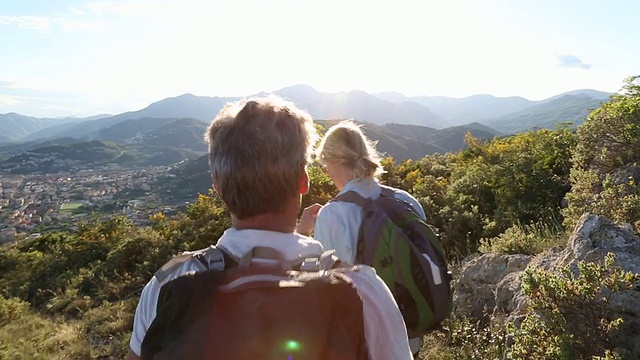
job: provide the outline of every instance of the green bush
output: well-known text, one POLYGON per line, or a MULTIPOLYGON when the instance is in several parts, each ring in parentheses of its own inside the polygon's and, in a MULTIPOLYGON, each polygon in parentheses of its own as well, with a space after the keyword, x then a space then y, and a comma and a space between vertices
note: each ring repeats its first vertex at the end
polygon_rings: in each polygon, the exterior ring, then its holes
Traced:
POLYGON ((532 255, 538 254, 549 248, 556 246, 565 246, 567 241, 566 236, 559 225, 548 225, 544 223, 536 223, 536 224, 521 226, 514 226, 508 229, 503 233, 494 238, 480 240, 480 245, 478 250, 483 253, 525 254, 532 255))
POLYGON ((504 328, 499 321, 494 322, 488 325, 482 325, 476 320, 469 318, 461 317, 454 314, 448 319, 443 322, 443 326, 441 330, 437 330, 425 336, 423 346, 420 353, 420 359, 431 360, 431 359, 446 360, 499 360, 503 358, 505 347, 505 337, 506 333, 504 328))
POLYGON ((600 176, 594 171, 577 168, 572 170, 572 181, 574 186, 571 192, 566 195, 570 205, 563 210, 565 225, 569 228, 574 227, 581 216, 586 212, 605 216, 617 224, 636 223, 640 218, 640 188, 632 177, 626 183, 616 184, 612 181, 610 173, 600 176))
POLYGON ((29 303, 16 298, 12 298, 6 299, 0 295, 0 326, 5 325, 19 318, 25 314, 29 312, 29 303))
POLYGON ((640 189, 638 185, 640 179, 630 171, 628 179, 617 179, 614 184, 611 173, 625 174, 624 172, 637 167, 640 161, 640 75, 626 78, 622 93, 614 95, 611 100, 589 114, 584 123, 577 130, 577 144, 572 156, 571 182, 572 190, 567 196, 569 207, 563 210, 566 226, 571 229, 585 212, 604 215, 618 224, 633 223, 640 219, 640 189))
MULTIPOLYGON (((582 261, 578 263, 575 272, 568 266, 562 268, 560 273, 547 271, 537 268, 530 268, 525 271, 522 278, 522 290, 531 299, 526 317, 519 328, 510 324, 508 331, 513 343, 508 352, 509 359, 589 359, 596 357, 615 358, 623 353, 612 340, 622 322, 620 318, 608 320, 608 303, 612 295, 618 292, 631 289, 640 278, 637 274, 626 272, 618 267, 614 267, 615 256, 611 253, 606 256, 604 265, 582 261)), ((631 358, 638 358, 639 354, 630 354, 631 358)))
POLYGON ((29 309, 28 303, 15 299, 5 299, 0 296, 0 348, 0 359, 35 360, 62 359, 89 359, 92 345, 84 339, 84 329, 80 323, 62 318, 43 316, 29 309))

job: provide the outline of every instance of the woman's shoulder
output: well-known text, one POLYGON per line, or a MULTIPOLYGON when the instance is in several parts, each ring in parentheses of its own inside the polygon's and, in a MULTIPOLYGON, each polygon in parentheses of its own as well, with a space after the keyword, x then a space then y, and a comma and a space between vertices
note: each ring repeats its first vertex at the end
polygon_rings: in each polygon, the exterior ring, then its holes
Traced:
POLYGON ((322 216, 333 215, 340 215, 351 210, 352 206, 356 206, 358 205, 346 202, 333 199, 333 200, 324 205, 319 211, 318 217, 322 216))
POLYGON ((365 198, 376 199, 379 195, 381 190, 381 186, 378 181, 372 178, 367 178, 365 179, 356 179, 351 182, 348 187, 345 187, 345 190, 349 191, 353 191, 357 193, 361 196, 365 198))

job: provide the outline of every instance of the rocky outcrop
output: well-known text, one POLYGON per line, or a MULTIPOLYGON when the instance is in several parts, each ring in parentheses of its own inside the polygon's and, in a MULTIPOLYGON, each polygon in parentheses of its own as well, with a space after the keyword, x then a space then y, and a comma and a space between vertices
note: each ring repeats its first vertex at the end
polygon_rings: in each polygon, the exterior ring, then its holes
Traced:
MULTIPOLYGON (((526 311, 528 301, 521 289, 521 274, 528 266, 541 268, 550 271, 555 271, 563 266, 568 266, 576 272, 578 262, 582 261, 604 263, 605 254, 612 252, 616 255, 616 266, 636 274, 640 273, 640 239, 627 227, 616 226, 605 217, 585 213, 581 218, 569 238, 566 249, 553 248, 538 256, 487 254, 477 257, 463 264, 454 286, 454 307, 456 314, 474 317, 486 322, 490 316, 507 315, 507 320, 519 324, 526 311)), ((615 294, 609 301, 609 312, 612 318, 621 317, 624 322, 614 342, 636 353, 640 353, 640 283, 638 288, 615 294)))
POLYGON ((471 260, 464 265, 457 280, 454 285, 454 307, 456 314, 474 317, 484 321, 495 312, 495 307, 513 309, 517 308, 512 300, 519 289, 519 275, 527 266, 531 260, 531 256, 523 255, 485 254, 471 260), (518 282, 512 284, 514 277, 518 277, 518 282), (499 287, 500 297, 496 295, 499 287))

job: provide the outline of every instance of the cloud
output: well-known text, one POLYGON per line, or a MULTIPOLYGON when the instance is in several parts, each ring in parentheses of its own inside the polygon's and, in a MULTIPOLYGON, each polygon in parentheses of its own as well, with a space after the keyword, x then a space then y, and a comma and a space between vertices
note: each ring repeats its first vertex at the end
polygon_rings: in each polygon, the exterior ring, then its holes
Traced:
POLYGON ((586 70, 590 69, 591 68, 591 64, 587 64, 583 62, 577 57, 573 55, 556 55, 558 61, 558 65, 562 67, 569 68, 580 68, 586 70))
POLYGON ((22 28, 31 29, 39 31, 48 31, 52 26, 54 19, 49 17, 33 16, 0 16, 0 25, 17 25, 22 28))
POLYGON ((95 1, 84 4, 84 9, 94 15, 102 17, 107 16, 113 16, 123 18, 144 18, 153 17, 159 14, 175 13, 177 9, 170 3, 159 2, 154 0, 122 1, 112 1, 95 1))
POLYGON ((10 107, 17 105, 23 103, 15 97, 8 95, 4 95, 0 94, 0 105, 10 107))

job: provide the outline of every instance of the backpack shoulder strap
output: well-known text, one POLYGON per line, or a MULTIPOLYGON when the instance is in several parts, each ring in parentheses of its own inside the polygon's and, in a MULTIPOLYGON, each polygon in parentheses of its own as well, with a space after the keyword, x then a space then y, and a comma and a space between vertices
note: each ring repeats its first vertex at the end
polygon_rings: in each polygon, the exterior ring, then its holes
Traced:
POLYGON ((381 196, 384 197, 394 197, 395 193, 396 193, 394 188, 384 185, 380 184, 381 190, 381 196))
POLYGON ((322 270, 326 271, 339 266, 341 262, 338 257, 334 255, 335 251, 334 249, 325 251, 317 257, 313 257, 305 258, 299 265, 297 270, 304 271, 313 272, 322 271, 322 270))
POLYGON ((190 261, 195 261, 195 264, 202 270, 222 270, 231 266, 235 261, 227 252, 220 248, 213 245, 205 249, 191 252, 185 252, 181 255, 173 258, 163 265, 154 275, 159 282, 166 280, 171 274, 190 261))
POLYGON ((349 191, 339 195, 331 200, 329 201, 344 202, 353 203, 358 205, 362 207, 366 206, 372 202, 372 200, 367 198, 362 197, 361 195, 354 191, 349 191))

